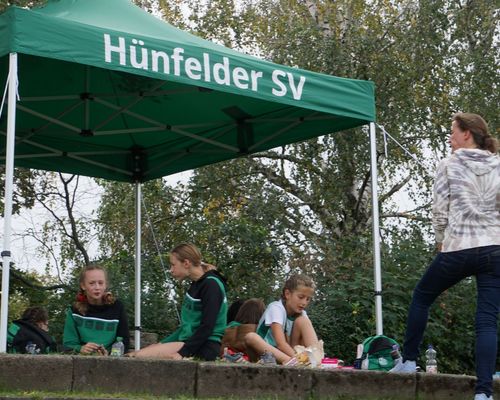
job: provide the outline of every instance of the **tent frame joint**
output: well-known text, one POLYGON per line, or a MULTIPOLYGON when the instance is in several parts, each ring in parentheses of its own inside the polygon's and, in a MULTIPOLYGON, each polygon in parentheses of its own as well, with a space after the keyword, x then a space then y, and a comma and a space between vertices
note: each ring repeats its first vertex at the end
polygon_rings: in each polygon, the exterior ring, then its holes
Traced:
POLYGON ((139 183, 143 181, 144 172, 145 158, 144 149, 138 146, 134 146, 131 150, 133 166, 133 178, 134 182, 139 183))
POLYGON ((83 100, 94 100, 94 96, 89 92, 83 92, 81 93, 80 94, 80 99, 83 100))
POLYGON ((94 131, 90 129, 81 129, 80 134, 80 136, 85 137, 93 137, 94 135, 94 131))

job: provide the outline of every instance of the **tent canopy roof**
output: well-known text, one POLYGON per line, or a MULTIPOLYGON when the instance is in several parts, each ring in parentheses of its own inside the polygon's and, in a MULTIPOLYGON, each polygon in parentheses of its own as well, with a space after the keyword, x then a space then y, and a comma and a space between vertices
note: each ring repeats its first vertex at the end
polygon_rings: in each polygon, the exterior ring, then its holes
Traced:
MULTIPOLYGON (((147 180, 326 134, 359 126, 375 120, 374 86, 372 82, 340 78, 270 63, 226 48, 182 31, 158 19, 126 0, 51 0, 45 6, 29 10, 11 6, 0 18, 0 82, 7 82, 9 53, 18 53, 19 99, 17 105, 15 162, 17 166, 57 171, 130 182, 147 180)), ((0 118, 0 134, 6 136, 6 106, 0 118)), ((0 155, 5 159, 5 142, 0 143, 0 155)))

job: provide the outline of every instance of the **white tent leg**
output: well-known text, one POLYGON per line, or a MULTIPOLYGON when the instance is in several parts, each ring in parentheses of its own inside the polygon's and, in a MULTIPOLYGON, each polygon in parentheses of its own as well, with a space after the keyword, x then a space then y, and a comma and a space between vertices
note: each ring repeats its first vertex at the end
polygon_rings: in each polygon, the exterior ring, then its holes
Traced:
POLYGON ((141 183, 137 182, 135 188, 136 205, 135 209, 136 213, 136 235, 135 239, 136 243, 135 264, 135 335, 134 333, 135 350, 140 350, 141 316, 141 196, 142 198, 141 189, 141 183))
POLYGON ((0 353, 6 353, 9 293, 9 279, 11 256, 10 248, 11 246, 11 219, 12 213, 13 191, 14 158, 15 142, 16 99, 17 93, 17 53, 10 53, 9 64, 8 97, 7 131, 6 148, 5 179, 4 224, 4 238, 3 251, 1 252, 2 260, 2 286, 0 312, 0 353))
POLYGON ((381 268, 380 245, 379 218, 377 171, 376 138, 376 132, 375 123, 371 122, 369 127, 370 131, 370 151, 371 165, 372 209, 373 244, 373 251, 375 291, 375 302, 376 324, 376 335, 383 335, 382 299, 382 289, 381 268))

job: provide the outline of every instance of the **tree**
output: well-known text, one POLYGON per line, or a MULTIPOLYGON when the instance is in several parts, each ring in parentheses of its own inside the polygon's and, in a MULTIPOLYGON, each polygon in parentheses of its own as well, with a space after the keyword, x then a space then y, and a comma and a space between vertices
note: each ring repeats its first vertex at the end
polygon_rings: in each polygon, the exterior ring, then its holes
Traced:
POLYGON ((9 6, 28 7, 30 8, 34 6, 42 4, 46 2, 46 0, 0 0, 0 12, 2 12, 9 6))
MULTIPOLYGON (((388 316, 392 326, 401 328, 409 296, 405 280, 390 267, 391 259, 404 254, 411 263, 430 258, 432 252, 428 244, 430 189, 433 164, 446 153, 446 138, 452 113, 461 110, 478 112, 488 120, 493 132, 498 131, 499 123, 496 106, 499 102, 497 65, 498 59, 498 11, 492 3, 467 1, 353 1, 298 1, 276 0, 242 1, 237 8, 232 1, 214 0, 205 3, 187 1, 192 12, 186 23, 197 34, 209 38, 222 37, 221 43, 257 54, 276 62, 340 76, 372 80, 376 83, 378 120, 404 148, 409 149, 422 163, 415 163, 394 142, 389 142, 387 157, 380 143, 378 158, 381 193, 380 197, 384 246, 383 263, 388 265, 385 277, 391 284, 399 278, 400 289, 405 288, 406 304, 397 298, 399 308, 388 316), (406 193, 415 205, 411 208, 402 208, 398 202, 398 194, 406 193), (401 242, 416 244, 411 253, 401 242), (485 93, 479 101, 475 93, 485 93), (215 13, 216 9, 225 9, 224 13, 215 13)), ((269 234, 289 250, 287 263, 291 268, 298 267, 315 276, 319 283, 319 297, 324 305, 332 281, 340 285, 343 294, 351 294, 351 288, 338 283, 356 276, 351 282, 370 292, 371 273, 365 266, 372 264, 369 252, 371 223, 370 204, 370 170, 367 134, 362 128, 332 135, 197 171, 196 178, 206 175, 226 177, 216 188, 207 187, 205 197, 210 200, 245 188, 245 195, 249 200, 244 207, 250 207, 254 199, 282 212, 275 214, 281 232, 270 230, 269 234), (275 198, 267 193, 279 193, 280 207, 266 201, 275 198), (260 184, 253 186, 248 184, 252 179, 260 184)), ((364 305, 363 320, 370 322, 356 324, 358 341, 372 332, 374 323, 370 299, 351 302, 364 305)), ((446 318, 460 320, 466 327, 470 312, 458 306, 446 318)), ((471 367, 463 356, 461 361, 449 366, 454 371, 471 367)), ((419 263, 412 268, 412 284, 420 274, 425 263, 419 263)), ((359 312, 360 307, 341 311, 346 325, 353 311, 359 312)), ((438 318, 437 326, 446 332, 447 322, 438 318)), ((340 337, 331 342, 332 348, 341 348, 340 337)), ((442 343, 449 344, 445 336, 439 336, 442 343)))
MULTIPOLYGON (((174 281, 168 272, 168 251, 180 242, 194 242, 201 250, 205 261, 215 264, 228 279, 230 290, 228 294, 229 300, 254 296, 272 298, 281 278, 281 252, 277 244, 269 239, 268 230, 275 221, 266 209, 255 207, 251 210, 244 207, 246 200, 243 193, 206 197, 207 187, 214 183, 209 173, 203 177, 197 176, 196 181, 171 187, 161 180, 145 183, 142 190, 144 198, 142 236, 142 279, 144 286, 142 307, 144 318, 143 325, 147 330, 161 332, 172 329, 177 321, 176 308, 187 285, 174 281), (254 218, 267 221, 256 223, 254 218)), ((134 195, 129 184, 102 182, 105 189, 99 212, 99 223, 103 262, 116 274, 112 281, 120 280, 119 288, 128 288, 129 293, 121 292, 132 310, 134 272, 133 263, 135 226, 134 221, 134 195)))

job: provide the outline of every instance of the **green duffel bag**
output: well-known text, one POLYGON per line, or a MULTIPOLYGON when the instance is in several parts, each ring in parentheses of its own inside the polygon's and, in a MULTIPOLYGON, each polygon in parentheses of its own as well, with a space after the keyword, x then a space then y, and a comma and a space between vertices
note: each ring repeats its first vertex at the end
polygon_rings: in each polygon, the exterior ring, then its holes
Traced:
POLYGON ((394 367, 394 363, 395 361, 390 353, 394 350, 393 346, 396 345, 399 349, 399 344, 393 339, 383 335, 376 335, 366 338, 363 342, 363 353, 361 359, 361 369, 384 371, 388 371, 394 367))

